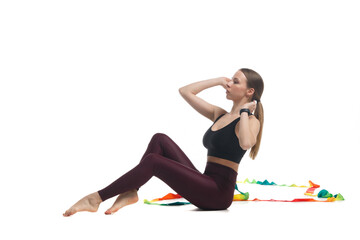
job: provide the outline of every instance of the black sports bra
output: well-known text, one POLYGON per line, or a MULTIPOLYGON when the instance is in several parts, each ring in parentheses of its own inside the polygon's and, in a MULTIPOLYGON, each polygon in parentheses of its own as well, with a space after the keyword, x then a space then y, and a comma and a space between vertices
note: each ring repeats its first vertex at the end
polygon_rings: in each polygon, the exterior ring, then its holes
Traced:
POLYGON ((235 127, 237 123, 240 119, 240 116, 224 127, 220 129, 215 131, 211 130, 212 126, 225 114, 221 114, 215 121, 206 132, 203 137, 203 143, 204 147, 208 149, 207 156, 213 156, 225 159, 232 161, 239 164, 243 156, 246 152, 246 150, 242 149, 239 144, 239 140, 235 133, 235 127))

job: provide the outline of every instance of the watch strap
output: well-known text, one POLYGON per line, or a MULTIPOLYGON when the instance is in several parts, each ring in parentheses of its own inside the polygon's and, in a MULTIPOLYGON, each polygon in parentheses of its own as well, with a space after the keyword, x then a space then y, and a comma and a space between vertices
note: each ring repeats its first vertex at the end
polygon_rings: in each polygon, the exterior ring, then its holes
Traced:
POLYGON ((242 112, 246 112, 249 114, 247 115, 252 115, 252 114, 248 108, 244 108, 240 110, 240 116, 242 112))

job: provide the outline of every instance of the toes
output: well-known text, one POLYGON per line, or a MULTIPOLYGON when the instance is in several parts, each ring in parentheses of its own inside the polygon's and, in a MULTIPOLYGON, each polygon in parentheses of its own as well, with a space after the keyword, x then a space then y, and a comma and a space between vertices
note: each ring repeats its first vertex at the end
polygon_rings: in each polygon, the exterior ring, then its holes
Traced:
POLYGON ((74 214, 76 212, 72 211, 72 209, 68 210, 62 215, 65 216, 70 216, 74 214))
POLYGON ((107 215, 111 215, 115 213, 115 211, 116 213, 118 209, 113 209, 112 208, 108 209, 105 213, 107 215))

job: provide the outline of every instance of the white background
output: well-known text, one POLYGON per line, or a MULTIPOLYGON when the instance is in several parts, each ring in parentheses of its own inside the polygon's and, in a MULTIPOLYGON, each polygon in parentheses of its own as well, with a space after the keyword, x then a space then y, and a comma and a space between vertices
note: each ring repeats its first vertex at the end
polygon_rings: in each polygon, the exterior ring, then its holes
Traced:
MULTIPOLYGON (((350 218, 358 209, 358 179, 360 106, 359 101, 359 16, 356 1, 141 1, 0 1, 0 104, 1 214, 3 239, 35 238, 40 239, 96 239, 134 237, 153 239, 215 238, 262 239, 273 236, 279 239, 301 239, 311 237, 334 239, 358 232, 350 218), (238 180, 250 179, 274 181, 279 184, 307 185, 310 179, 333 194, 341 193, 345 198, 344 202, 324 203, 289 203, 257 202, 235 203, 226 211, 198 211, 195 206, 166 207, 146 205, 141 201, 162 196, 173 190, 155 177, 141 187, 138 203, 124 208, 112 216, 102 214, 113 204, 114 198, 101 204, 98 213, 80 212, 66 219, 62 214, 79 199, 106 186, 136 165, 142 156, 153 134, 160 132, 167 134, 179 145, 199 170, 204 171, 207 151, 202 144, 202 137, 212 122, 198 113, 180 96, 178 89, 193 82, 223 76, 231 78, 238 69, 244 67, 254 69, 264 78, 264 87, 262 98, 265 119, 260 150, 255 161, 249 159, 249 150, 240 163, 238 180)), ((230 111, 233 103, 226 99, 225 89, 219 86, 203 90, 198 96, 211 103, 230 111)), ((250 191, 250 200, 257 195, 250 191)))

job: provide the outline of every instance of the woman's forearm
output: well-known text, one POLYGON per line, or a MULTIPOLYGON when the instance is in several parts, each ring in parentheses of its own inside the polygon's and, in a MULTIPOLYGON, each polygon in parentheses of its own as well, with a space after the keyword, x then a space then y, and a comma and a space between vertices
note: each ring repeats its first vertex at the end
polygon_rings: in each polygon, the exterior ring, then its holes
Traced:
POLYGON ((222 77, 218 77, 220 78, 214 78, 206 80, 204 80, 192 83, 180 88, 179 91, 182 93, 190 92, 196 95, 197 94, 205 89, 215 86, 220 85, 222 81, 222 77))
POLYGON ((250 127, 249 116, 246 112, 242 112, 241 116, 240 114, 239 133, 239 143, 240 147, 246 150, 252 147, 252 143, 256 141, 256 140, 250 130, 250 127))

